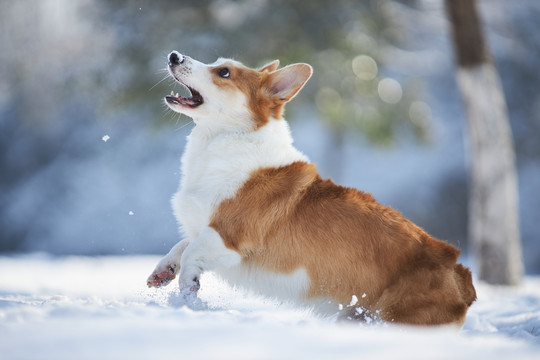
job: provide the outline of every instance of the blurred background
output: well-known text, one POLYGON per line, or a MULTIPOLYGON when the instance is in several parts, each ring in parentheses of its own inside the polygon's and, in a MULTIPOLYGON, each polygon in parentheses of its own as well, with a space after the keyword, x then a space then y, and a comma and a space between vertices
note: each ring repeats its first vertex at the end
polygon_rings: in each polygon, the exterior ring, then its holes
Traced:
MULTIPOLYGON (((285 111, 297 146, 317 164, 322 175, 373 194, 381 203, 393 206, 437 238, 449 241, 467 252, 467 189, 469 164, 464 113, 455 81, 454 54, 442 0, 392 0, 370 1, 342 0, 220 0, 208 1, 0 0, 0 253, 44 251, 53 254, 112 254, 165 253, 180 238, 168 200, 178 187, 180 156, 192 126, 190 119, 172 113, 163 105, 162 96, 178 89, 165 72, 167 54, 174 49, 207 63, 219 57, 232 57, 254 68, 276 58, 283 64, 306 61, 314 67, 314 77, 285 111)), ((540 3, 536 0, 483 0, 479 3, 488 41, 503 82, 515 141, 519 181, 521 231, 526 272, 540 274, 540 72, 540 3)))

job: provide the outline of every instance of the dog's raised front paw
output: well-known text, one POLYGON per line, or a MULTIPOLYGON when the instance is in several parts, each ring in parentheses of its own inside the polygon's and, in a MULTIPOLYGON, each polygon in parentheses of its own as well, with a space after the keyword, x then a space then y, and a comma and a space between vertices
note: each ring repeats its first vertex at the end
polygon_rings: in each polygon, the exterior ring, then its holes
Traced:
POLYGON ((163 265, 160 263, 149 277, 147 280, 148 287, 160 287, 168 285, 176 276, 178 272, 180 266, 177 264, 167 264, 163 265))

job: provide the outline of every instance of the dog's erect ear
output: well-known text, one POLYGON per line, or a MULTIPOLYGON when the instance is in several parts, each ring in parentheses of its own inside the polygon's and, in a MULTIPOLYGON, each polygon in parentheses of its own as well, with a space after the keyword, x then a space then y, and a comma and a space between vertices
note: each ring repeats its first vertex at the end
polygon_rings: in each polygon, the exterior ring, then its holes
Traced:
POLYGON ((279 70, 277 70, 269 74, 266 85, 272 97, 273 97, 280 101, 287 102, 295 96, 311 76, 313 71, 311 65, 299 63, 301 64, 295 64, 289 65, 279 70))
POLYGON ((271 72, 275 71, 278 67, 280 62, 279 60, 275 60, 265 65, 258 69, 261 73, 262 72, 266 71, 271 72))

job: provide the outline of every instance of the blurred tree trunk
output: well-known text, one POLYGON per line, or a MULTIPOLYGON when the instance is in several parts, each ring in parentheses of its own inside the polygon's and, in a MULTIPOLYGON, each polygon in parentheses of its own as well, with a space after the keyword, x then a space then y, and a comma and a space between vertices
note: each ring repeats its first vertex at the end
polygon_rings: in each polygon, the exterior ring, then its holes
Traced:
POLYGON ((472 167, 469 206, 469 239, 478 269, 479 278, 493 284, 515 285, 521 281, 523 276, 523 267, 519 226, 517 180, 514 148, 504 95, 497 71, 491 59, 482 31, 475 0, 446 0, 446 8, 452 29, 457 63, 457 81, 467 113, 472 167))

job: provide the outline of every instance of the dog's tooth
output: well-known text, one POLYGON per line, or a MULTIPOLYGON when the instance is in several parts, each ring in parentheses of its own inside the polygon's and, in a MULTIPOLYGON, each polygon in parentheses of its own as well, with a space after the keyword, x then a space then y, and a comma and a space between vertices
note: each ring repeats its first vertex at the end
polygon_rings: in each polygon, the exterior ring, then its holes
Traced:
POLYGON ((179 97, 179 94, 177 92, 175 96, 178 97, 179 97))
POLYGON ((174 92, 172 90, 170 94, 172 96, 174 96, 174 92))

